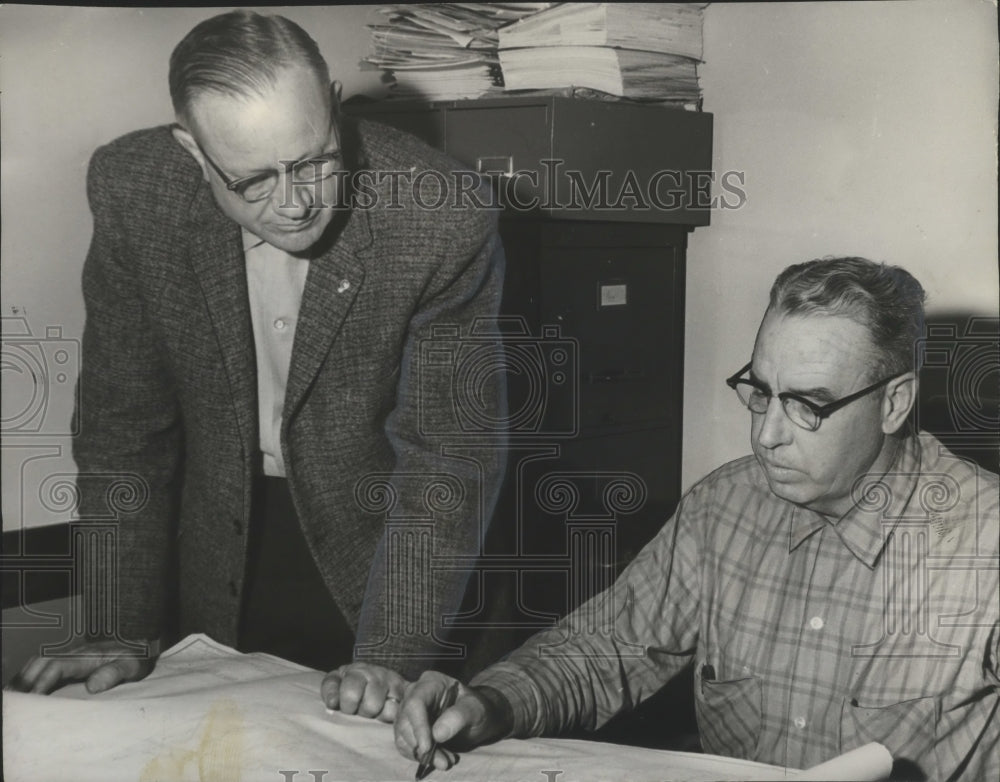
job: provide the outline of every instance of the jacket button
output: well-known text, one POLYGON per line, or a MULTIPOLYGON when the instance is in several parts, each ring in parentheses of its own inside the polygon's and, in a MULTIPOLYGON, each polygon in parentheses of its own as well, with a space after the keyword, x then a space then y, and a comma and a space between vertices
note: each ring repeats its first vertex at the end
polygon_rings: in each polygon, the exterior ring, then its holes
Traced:
POLYGON ((232 521, 233 529, 236 535, 243 535, 243 525, 241 519, 237 518, 233 518, 232 521))
POLYGON ((231 596, 235 598, 238 596, 238 590, 236 582, 232 580, 230 580, 228 585, 231 596))

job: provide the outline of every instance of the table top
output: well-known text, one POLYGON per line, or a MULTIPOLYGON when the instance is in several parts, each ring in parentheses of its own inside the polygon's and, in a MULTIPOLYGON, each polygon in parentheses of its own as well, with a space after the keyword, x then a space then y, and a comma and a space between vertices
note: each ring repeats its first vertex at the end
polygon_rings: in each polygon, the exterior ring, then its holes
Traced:
MULTIPOLYGON (((391 726, 376 720, 328 712, 318 696, 323 673, 265 654, 241 654, 202 635, 192 635, 162 654, 154 671, 145 679, 92 696, 78 683, 49 696, 3 692, 3 744, 6 779, 93 782, 348 782, 412 780, 417 766, 396 752, 391 726)), ((702 754, 662 751, 580 740, 533 739, 502 741, 464 754, 450 772, 434 772, 429 779, 450 782, 517 780, 521 782, 579 782, 585 780, 787 780, 790 770, 753 762, 702 754)))

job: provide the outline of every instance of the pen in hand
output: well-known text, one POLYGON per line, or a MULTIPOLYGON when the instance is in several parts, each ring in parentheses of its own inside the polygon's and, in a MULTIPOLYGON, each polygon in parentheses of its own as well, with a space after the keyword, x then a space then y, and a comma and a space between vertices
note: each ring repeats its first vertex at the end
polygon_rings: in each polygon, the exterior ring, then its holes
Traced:
POLYGON ((435 769, 435 758, 438 753, 445 759, 446 766, 444 770, 449 770, 459 761, 459 756, 453 751, 445 747, 439 745, 437 741, 432 738, 430 748, 419 760, 415 780, 420 782, 430 775, 435 769))
POLYGON ((437 742, 432 738, 429 750, 419 761, 415 777, 416 782, 420 782, 428 776, 434 768, 433 760, 437 747, 437 742))
POLYGON ((462 684, 457 680, 434 671, 425 671, 419 681, 409 685, 394 724, 394 730, 397 748, 418 763, 414 780, 422 782, 436 769, 449 770, 459 762, 459 755, 447 745, 452 741, 466 743, 464 733, 469 718, 462 709, 455 709, 456 702, 461 704, 460 696, 462 684))

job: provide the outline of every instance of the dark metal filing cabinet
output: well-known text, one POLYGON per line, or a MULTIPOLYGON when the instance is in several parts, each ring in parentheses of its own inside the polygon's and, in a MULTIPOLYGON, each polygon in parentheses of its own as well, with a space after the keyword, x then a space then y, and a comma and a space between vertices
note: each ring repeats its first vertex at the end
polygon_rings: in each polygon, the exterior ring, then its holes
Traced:
MULTIPOLYGON (((547 383, 542 417, 512 436, 507 482, 492 524, 483 563, 470 591, 469 613, 454 623, 457 637, 465 630, 491 626, 488 644, 474 644, 468 670, 476 670, 607 585, 670 516, 679 498, 684 334, 684 287, 687 235, 695 226, 708 226, 712 133, 711 114, 627 103, 539 97, 421 103, 386 101, 345 107, 348 112, 414 133, 472 170, 491 174, 504 207, 500 224, 507 262, 502 315, 520 322, 537 349, 534 356, 547 383)), ((511 419, 537 402, 534 388, 517 369, 508 372, 511 419)), ((520 336, 507 345, 508 354, 518 356, 520 336)))
POLYGON ((590 220, 633 223, 642 222, 695 226, 709 225, 713 114, 622 102, 542 97, 437 102, 387 101, 345 106, 348 113, 381 121, 412 133, 476 171, 497 176, 508 219, 544 216, 565 220, 590 220))

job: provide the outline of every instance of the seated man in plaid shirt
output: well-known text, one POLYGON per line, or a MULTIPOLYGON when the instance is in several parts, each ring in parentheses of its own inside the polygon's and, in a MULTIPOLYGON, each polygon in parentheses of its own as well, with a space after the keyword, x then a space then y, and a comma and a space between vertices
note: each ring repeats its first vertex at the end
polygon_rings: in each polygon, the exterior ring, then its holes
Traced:
MULTIPOLYGON (((751 455, 723 466, 689 490, 669 522, 608 590, 473 679, 469 687, 430 671, 409 687, 395 722, 397 748, 409 757, 422 757, 438 741, 433 763, 443 769, 455 759, 450 748, 473 746, 510 736, 525 737, 599 726, 653 694, 693 658, 699 731, 705 751, 791 767, 807 767, 874 740, 894 755, 894 777, 939 780, 1000 778, 1000 623, 998 607, 998 477, 954 456, 931 434, 914 432, 908 420, 918 392, 914 345, 923 333, 923 288, 908 272, 854 257, 792 265, 776 279, 749 364, 727 380, 751 413, 751 455)), ((366 713, 382 692, 370 673, 343 669, 323 684, 326 704, 366 713)))

